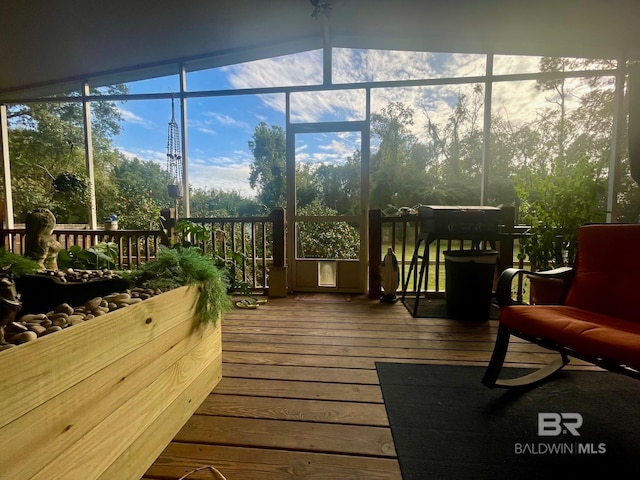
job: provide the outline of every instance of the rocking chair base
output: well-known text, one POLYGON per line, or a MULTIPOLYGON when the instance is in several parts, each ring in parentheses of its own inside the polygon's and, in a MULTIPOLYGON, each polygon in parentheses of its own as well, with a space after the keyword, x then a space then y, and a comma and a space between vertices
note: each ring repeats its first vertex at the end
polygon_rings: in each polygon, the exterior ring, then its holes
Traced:
POLYGON ((503 366, 507 351, 511 334, 510 329, 500 324, 493 353, 489 364, 481 382, 484 385, 490 388, 517 388, 521 387, 532 386, 545 380, 569 363, 569 359, 566 353, 562 349, 557 350, 560 357, 546 365, 535 371, 517 378, 509 379, 498 379, 503 366))

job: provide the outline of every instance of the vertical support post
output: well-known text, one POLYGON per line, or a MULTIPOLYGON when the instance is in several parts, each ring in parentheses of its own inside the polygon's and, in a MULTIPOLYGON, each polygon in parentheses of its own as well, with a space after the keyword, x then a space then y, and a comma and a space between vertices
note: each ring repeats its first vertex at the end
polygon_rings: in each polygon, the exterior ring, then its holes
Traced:
POLYGON ((381 282, 380 267, 382 260, 382 215, 381 210, 369 210, 369 292, 368 294, 369 298, 380 298, 381 294, 381 282))
POLYGON ((268 297, 286 297, 287 291, 286 243, 286 228, 285 209, 278 207, 272 211, 271 216, 273 227, 273 263, 269 273, 269 282, 268 297))
POLYGON ((370 235, 369 230, 370 226, 368 213, 370 206, 369 202, 370 198, 369 194, 370 190, 370 128, 371 106, 371 92, 369 87, 365 92, 366 97, 365 124, 361 131, 361 156, 360 175, 361 179, 360 184, 361 206, 360 215, 362 219, 362 224, 360 227, 360 273, 362 289, 363 293, 367 293, 367 278, 370 278, 370 272, 367 271, 367 265, 370 259, 369 255, 370 235))
POLYGON ((286 114, 285 118, 286 126, 286 216, 287 229, 286 230, 288 250, 286 253, 288 257, 287 266, 288 288, 295 288, 296 268, 296 231, 297 227, 296 222, 296 182, 295 147, 295 134, 291 127, 291 92, 286 92, 285 97, 285 104, 286 114))
POLYGON ((189 164, 188 151, 187 118, 187 107, 185 95, 186 89, 186 68, 181 64, 180 75, 180 92, 181 122, 182 148, 183 170, 182 174, 183 184, 184 218, 190 218, 190 198, 188 168, 189 164))
POLYGON ((177 222, 177 210, 174 208, 166 208, 161 210, 161 216, 160 223, 164 229, 161 245, 170 246, 177 242, 176 226, 177 222))
POLYGON ((285 227, 285 210, 281 207, 277 207, 272 211, 271 216, 273 223, 273 265, 279 267, 284 267, 286 264, 286 250, 285 227))
POLYGON ((90 203, 89 210, 89 224, 91 230, 97 230, 97 211, 95 191, 95 182, 94 163, 92 137, 91 116, 90 102, 85 98, 90 95, 90 88, 87 82, 83 83, 83 112, 84 132, 86 163, 86 167, 89 185, 89 199, 90 203))
POLYGON ((480 205, 485 205, 486 201, 488 181, 489 176, 487 171, 490 160, 491 125, 492 92, 493 80, 493 54, 487 54, 486 59, 486 79, 485 84, 484 107, 483 136, 482 167, 482 175, 481 192, 480 205))
POLYGON ((622 143, 623 135, 623 130, 620 126, 624 124, 624 90, 626 71, 626 61, 623 59, 619 59, 616 77, 613 118, 608 176, 607 205, 606 223, 617 222, 617 216, 616 212, 618 209, 616 200, 619 187, 620 153, 619 145, 622 143))
MULTIPOLYGON (((0 132, 3 170, 4 190, 4 197, 3 212, 6 223, 6 229, 14 229, 14 221, 12 193, 11 171, 9 154, 7 108, 3 103, 0 107, 0 132)), ((10 250, 9 246, 5 244, 6 248, 10 250)))
POLYGON ((332 81, 331 74, 332 76, 332 48, 331 35, 329 25, 329 20, 326 14, 322 15, 323 19, 324 32, 323 41, 323 84, 326 86, 331 85, 332 81))
POLYGON ((512 235, 514 230, 515 216, 515 208, 512 206, 501 206, 500 221, 503 226, 504 231, 502 232, 508 235, 500 239, 498 243, 498 267, 497 275, 507 268, 513 267, 514 240, 512 235))

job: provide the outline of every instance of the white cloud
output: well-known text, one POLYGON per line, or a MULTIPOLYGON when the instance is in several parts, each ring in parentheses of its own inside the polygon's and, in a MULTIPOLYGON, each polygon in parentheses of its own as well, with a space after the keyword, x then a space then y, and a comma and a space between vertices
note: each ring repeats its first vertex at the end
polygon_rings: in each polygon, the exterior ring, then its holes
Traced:
POLYGON ((245 163, 229 163, 222 165, 206 163, 207 162, 191 162, 189 170, 189 182, 192 187, 207 189, 212 188, 227 191, 236 191, 246 197, 254 197, 256 192, 251 189, 248 182, 248 178, 250 173, 250 165, 245 163))
POLYGON ((116 147, 117 150, 124 155, 127 159, 132 160, 135 158, 137 158, 142 161, 152 161, 161 165, 166 166, 167 156, 166 151, 160 151, 149 149, 124 148, 120 147, 116 147))
MULTIPOLYGON (((189 158, 189 183, 192 187, 209 189, 213 188, 228 191, 237 191, 245 197, 254 197, 256 193, 250 188, 248 180, 250 172, 250 162, 248 158, 241 158, 244 152, 240 152, 237 158, 226 157, 214 158, 201 157, 196 154, 189 158)), ((142 161, 152 161, 158 163, 164 168, 166 167, 166 153, 147 149, 129 149, 117 148, 128 159, 138 158, 142 161)))
POLYGON ((240 128, 247 130, 251 128, 247 122, 240 120, 235 119, 228 115, 214 112, 206 112, 204 115, 207 117, 213 118, 215 121, 222 125, 240 128))
POLYGON ((221 70, 228 73, 228 80, 233 89, 283 86, 322 84, 322 54, 321 49, 307 52, 262 60, 226 67, 221 70))
POLYGON ((142 126, 146 128, 155 128, 155 124, 151 121, 143 118, 137 115, 129 110, 124 109, 121 107, 116 107, 123 121, 127 123, 130 123, 142 126))

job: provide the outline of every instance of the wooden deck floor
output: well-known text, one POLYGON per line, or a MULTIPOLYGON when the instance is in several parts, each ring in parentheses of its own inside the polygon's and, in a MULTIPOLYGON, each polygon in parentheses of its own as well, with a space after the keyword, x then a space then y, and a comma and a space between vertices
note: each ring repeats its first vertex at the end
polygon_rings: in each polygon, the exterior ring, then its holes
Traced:
MULTIPOLYGON (((147 472, 143 479, 177 479, 200 466, 213 465, 229 480, 357 479, 376 480, 402 480, 375 367, 376 361, 452 364, 486 365, 492 348, 496 329, 496 322, 472 323, 446 319, 414 319, 400 303, 390 305, 371 300, 364 296, 354 297, 307 295, 294 296, 283 299, 271 299, 256 310, 235 309, 227 315, 223 324, 223 379, 147 472)), ((540 348, 524 343, 513 344, 507 360, 515 365, 537 364, 550 358, 540 348)), ((189 480, 214 478, 206 470, 188 476, 189 480)))

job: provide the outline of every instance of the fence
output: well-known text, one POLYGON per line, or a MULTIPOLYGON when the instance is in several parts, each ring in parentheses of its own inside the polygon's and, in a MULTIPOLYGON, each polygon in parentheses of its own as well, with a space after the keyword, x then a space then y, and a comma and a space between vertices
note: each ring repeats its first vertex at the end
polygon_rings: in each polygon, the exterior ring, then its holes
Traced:
MULTIPOLYGON (((60 243, 61 248, 68 249, 76 245, 84 249, 88 248, 102 242, 115 242, 118 246, 118 269, 135 269, 142 263, 147 262, 155 258, 159 245, 167 243, 167 236, 163 231, 135 230, 117 230, 113 231, 81 229, 55 229, 52 233, 53 237, 60 243)), ((24 255, 25 251, 25 228, 16 228, 14 229, 4 229, 4 247, 11 252, 24 255)))
POLYGON ((235 278, 236 285, 242 284, 251 289, 266 288, 268 283, 268 273, 271 267, 275 266, 280 267, 284 266, 284 209, 276 209, 268 216, 244 217, 189 218, 181 219, 199 227, 197 230, 191 229, 192 243, 196 244, 206 253, 212 254, 217 261, 224 264, 235 278))
MULTIPOLYGON (((392 249, 398 261, 400 277, 400 288, 407 284, 407 293, 413 294, 417 291, 424 291, 424 287, 418 287, 416 274, 407 279, 419 232, 419 220, 417 215, 383 216, 379 210, 372 210, 369 216, 370 225, 369 278, 369 296, 373 298, 379 297, 381 293, 380 277, 378 272, 378 268, 389 247, 392 249)), ((445 293, 445 285, 444 252, 450 250, 472 249, 472 240, 448 240, 434 239, 429 248, 429 263, 426 275, 428 282, 426 288, 428 292, 436 295, 445 293)), ((495 246, 500 253, 498 271, 516 264, 521 268, 525 263, 514 255, 518 248, 518 241, 527 227, 513 226, 513 213, 512 209, 504 208, 502 216, 501 232, 506 234, 495 246)), ((420 271, 422 259, 419 257, 416 271, 420 271)), ((522 291, 522 285, 518 285, 518 292, 522 291)), ((482 247, 487 246, 484 241, 482 247)))
MULTIPOLYGON (((276 209, 267 216, 198 218, 182 219, 199 226, 206 235, 195 243, 231 268, 236 277, 236 282, 245 284, 250 289, 267 288, 269 269, 285 267, 286 254, 284 209, 276 209)), ((369 295, 374 299, 382 293, 378 268, 388 248, 393 250, 399 262, 401 286, 408 284, 408 293, 415 293, 418 288, 416 278, 407 278, 410 264, 419 231, 417 215, 409 215, 383 218, 379 210, 370 211, 369 288, 369 295)), ((132 269, 154 258, 161 244, 169 244, 175 237, 175 222, 166 231, 132 230, 119 230, 57 229, 52 232, 55 238, 65 250, 74 245, 87 248, 99 242, 116 242, 119 248, 119 268, 132 269)), ((444 293, 444 251, 457 249, 470 248, 470 241, 456 240, 435 240, 430 247, 427 291, 437 293, 444 293)), ((499 242, 501 269, 511 266, 517 261, 521 267, 525 264, 513 257, 522 228, 514 227, 507 222, 506 227, 512 234, 499 242)), ((4 229, 1 236, 5 248, 15 253, 24 254, 25 241, 25 228, 4 229)))

